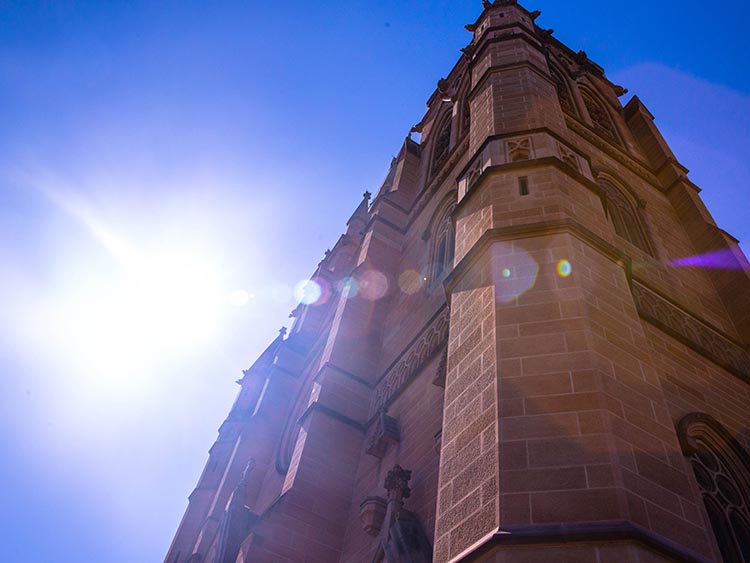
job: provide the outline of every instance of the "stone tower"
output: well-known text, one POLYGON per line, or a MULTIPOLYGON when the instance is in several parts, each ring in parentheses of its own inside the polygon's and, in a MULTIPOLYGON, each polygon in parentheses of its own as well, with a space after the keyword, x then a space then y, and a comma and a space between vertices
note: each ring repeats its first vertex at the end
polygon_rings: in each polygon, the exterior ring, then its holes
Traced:
POLYGON ((346 230, 312 276, 322 297, 297 309, 290 334, 282 332, 241 379, 239 397, 222 427, 165 563, 309 562, 313 563, 465 561, 615 563, 683 561, 750 562, 750 266, 734 239, 716 226, 687 175, 654 125, 653 117, 636 96, 622 107, 623 87, 612 84, 584 52, 571 50, 534 23, 540 12, 529 12, 513 0, 486 1, 461 58, 428 101, 426 114, 403 145, 373 201, 368 193, 349 221, 346 230))

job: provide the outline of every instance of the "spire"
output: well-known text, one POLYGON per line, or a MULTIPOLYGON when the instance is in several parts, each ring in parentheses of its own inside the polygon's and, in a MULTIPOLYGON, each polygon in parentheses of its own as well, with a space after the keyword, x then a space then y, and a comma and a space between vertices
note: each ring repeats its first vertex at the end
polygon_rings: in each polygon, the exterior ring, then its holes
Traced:
MULTIPOLYGON (((361 229, 369 222, 369 202, 372 195, 369 191, 365 191, 361 202, 347 223, 347 227, 352 226, 355 221, 360 221, 361 225, 357 228, 361 229)), ((352 230, 351 228, 347 230, 347 234, 353 234, 348 231, 352 230)))

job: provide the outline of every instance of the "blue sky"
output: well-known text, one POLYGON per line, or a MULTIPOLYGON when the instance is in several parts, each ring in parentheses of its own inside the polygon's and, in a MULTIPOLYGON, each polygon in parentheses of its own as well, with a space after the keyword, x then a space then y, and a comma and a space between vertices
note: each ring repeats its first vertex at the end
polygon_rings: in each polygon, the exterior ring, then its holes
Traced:
MULTIPOLYGON (((298 1, 19 1, 1 0, 0 5, 0 393, 0 479, 4 488, 0 526, 5 558, 17 563, 64 562, 148 563, 161 561, 237 388, 233 383, 286 322, 293 303, 290 287, 306 277, 337 238, 365 189, 375 190, 407 132, 419 120, 438 79, 450 70, 470 35, 462 28, 480 13, 480 0, 298 1), (235 307, 228 297, 241 289, 250 302, 235 307)), ((746 220, 750 174, 750 53, 744 28, 750 9, 745 1, 725 2, 719 10, 702 2, 568 2, 537 0, 525 5, 545 12, 538 22, 574 49, 581 49, 647 104, 721 226, 741 240, 747 253, 750 231, 746 220)))

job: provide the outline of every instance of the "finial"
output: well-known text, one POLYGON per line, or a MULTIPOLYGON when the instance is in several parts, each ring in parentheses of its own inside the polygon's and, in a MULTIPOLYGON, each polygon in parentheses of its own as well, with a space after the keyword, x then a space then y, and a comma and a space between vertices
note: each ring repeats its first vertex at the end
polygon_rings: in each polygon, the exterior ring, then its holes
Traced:
POLYGON ((410 497, 411 491, 408 485, 412 475, 411 470, 404 470, 398 463, 387 475, 384 486, 388 493, 388 497, 389 501, 395 501, 400 504, 403 500, 410 497))
POLYGON ((372 195, 371 192, 367 191, 365 191, 363 195, 363 198, 369 201, 372 195))
POLYGON ((530 13, 531 20, 534 21, 543 13, 539 10, 536 10, 530 13))
POLYGON ((287 329, 286 327, 282 327, 279 331, 279 334, 281 338, 285 337, 287 333, 287 329))
POLYGON ((484 10, 489 8, 492 7, 493 3, 489 0, 482 0, 484 10))

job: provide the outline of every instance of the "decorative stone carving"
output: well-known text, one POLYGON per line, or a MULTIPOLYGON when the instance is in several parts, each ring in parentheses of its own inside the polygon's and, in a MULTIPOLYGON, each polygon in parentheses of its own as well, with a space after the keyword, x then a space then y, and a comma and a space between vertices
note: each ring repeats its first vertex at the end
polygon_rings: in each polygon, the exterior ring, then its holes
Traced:
POLYGON ((576 114, 575 105, 570 91, 564 78, 554 66, 550 65, 551 74, 554 80, 555 80, 558 96, 562 109, 568 113, 575 115, 576 114))
POLYGON ((632 285, 632 290, 636 305, 641 317, 669 333, 722 367, 746 380, 750 381, 750 355, 738 345, 699 321, 691 315, 645 287, 635 280, 632 285))
POLYGON ((411 491, 408 485, 412 472, 396 465, 388 474, 384 485, 388 493, 386 512, 381 533, 381 541, 374 560, 392 563, 429 563, 433 560, 432 555, 432 546, 422 527, 416 514, 404 508, 404 499, 409 498, 411 491))
POLYGON ((648 242, 635 209, 629 199, 625 194, 611 182, 605 178, 601 178, 598 183, 602 189, 607 213, 615 227, 615 231, 618 235, 644 251, 651 254, 650 246, 648 242))
POLYGON ((562 144, 558 144, 561 157, 562 161, 569 166, 575 170, 580 172, 580 167, 577 155, 571 150, 562 144))
POLYGON ((508 160, 510 162, 515 162, 529 160, 531 157, 532 151, 531 138, 521 138, 523 139, 510 140, 507 142, 508 160))
POLYGON ((555 30, 551 28, 549 29, 545 29, 539 28, 540 36, 542 43, 550 43, 552 40, 552 34, 553 36, 555 30))
POLYGON ((592 133, 590 129, 581 124, 578 120, 569 116, 566 119, 566 123, 570 129, 613 158, 643 178, 654 186, 661 185, 657 177, 634 159, 622 151, 617 149, 612 145, 602 140, 600 136, 592 133))
POLYGON ((400 442, 400 427, 398 421, 394 418, 387 415, 385 408, 381 408, 377 414, 375 422, 371 428, 367 438, 367 442, 366 453, 380 459, 384 458, 389 445, 400 442))
POLYGON ((387 503, 383 497, 373 496, 364 499, 360 505, 359 517, 363 526, 363 530, 369 535, 374 537, 378 535, 382 528, 386 513, 387 503))
POLYGON ((376 395, 374 411, 387 406, 401 391, 425 366, 445 344, 448 338, 449 324, 449 313, 446 307, 420 335, 417 339, 401 356, 397 363, 389 369, 376 388, 376 395))
POLYGON ((614 89, 615 94, 617 97, 621 97, 628 93, 629 91, 628 89, 623 87, 619 85, 614 85, 613 89, 614 89))
POLYGON ((474 56, 473 55, 476 51, 476 44, 472 41, 460 51, 470 59, 474 56))
POLYGON ((388 502, 392 501, 401 506, 403 505, 403 500, 408 499, 411 494, 411 490, 408 485, 412 475, 412 471, 403 469, 398 463, 387 475, 384 486, 388 493, 388 502))
POLYGON ((465 179, 465 184, 464 191, 463 195, 470 192, 481 176, 482 172, 482 164, 481 157, 475 159, 470 168, 464 177, 465 179))
POLYGON ((721 538, 719 546, 724 561, 744 561, 742 553, 746 553, 750 519, 750 481, 747 476, 750 471, 750 456, 738 441, 717 421, 708 415, 701 413, 692 413, 683 418, 678 426, 678 434, 684 452, 690 461, 705 504, 711 525, 717 538, 721 538))
POLYGON ((606 110, 595 98, 586 91, 582 90, 581 95, 592 122, 596 130, 607 139, 615 143, 619 143, 619 141, 614 124, 606 110))

